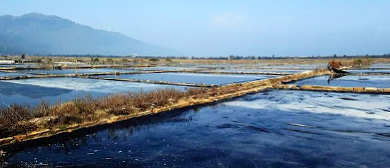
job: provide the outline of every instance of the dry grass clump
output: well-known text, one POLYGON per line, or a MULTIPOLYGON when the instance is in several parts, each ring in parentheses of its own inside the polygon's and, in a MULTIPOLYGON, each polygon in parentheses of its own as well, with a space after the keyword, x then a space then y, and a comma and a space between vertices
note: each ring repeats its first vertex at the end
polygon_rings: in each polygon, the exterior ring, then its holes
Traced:
POLYGON ((342 64, 340 61, 331 60, 333 61, 328 62, 328 66, 332 68, 338 69, 339 68, 343 65, 342 64))
POLYGON ((29 131, 36 129, 36 125, 30 122, 22 123, 20 122, 28 120, 34 117, 33 113, 32 115, 32 110, 26 105, 21 105, 13 104, 5 108, 1 108, 0 111, 0 137, 12 136, 13 135, 19 134, 23 134, 29 131))
MULTIPOLYGON (((337 61, 332 60, 332 61, 328 63, 335 62, 340 64, 340 66, 350 66, 356 68, 367 68, 374 63, 382 63, 387 61, 386 59, 382 59, 368 58, 357 58, 353 59, 345 59, 337 61)), ((333 68, 337 68, 339 67, 335 67, 333 68)))
POLYGON ((99 109, 107 111, 110 114, 118 115, 129 114, 142 111, 148 110, 150 109, 168 105, 177 102, 181 98, 185 97, 185 93, 178 90, 172 89, 159 89, 154 91, 146 92, 130 92, 123 94, 119 94, 105 97, 98 101, 97 105, 99 109))
POLYGON ((361 68, 365 67, 369 67, 372 63, 371 59, 367 58, 363 59, 354 59, 352 65, 354 67, 361 68))

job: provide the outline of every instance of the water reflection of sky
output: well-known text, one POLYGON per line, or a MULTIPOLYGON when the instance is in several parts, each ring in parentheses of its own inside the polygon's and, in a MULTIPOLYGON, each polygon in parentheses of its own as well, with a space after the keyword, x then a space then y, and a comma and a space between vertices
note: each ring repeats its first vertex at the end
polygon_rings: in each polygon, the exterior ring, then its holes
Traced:
POLYGON ((189 73, 154 73, 152 74, 145 74, 123 75, 119 75, 115 76, 113 75, 101 76, 104 77, 111 78, 134 79, 148 80, 157 81, 164 81, 173 82, 186 83, 209 84, 213 84, 218 85, 231 83, 236 82, 242 82, 255 80, 269 78, 274 77, 276 76, 270 75, 244 75, 236 74, 238 75, 212 74, 189 73))
POLYGON ((12 80, 0 82, 0 106, 13 103, 34 105, 39 103, 42 99, 53 103, 59 101, 65 101, 70 100, 78 96, 83 96, 90 95, 93 97, 98 97, 114 93, 122 93, 130 91, 148 91, 160 88, 174 88, 184 90, 186 87, 182 87, 163 85, 159 85, 139 83, 112 81, 78 78, 40 78, 38 79, 12 80))
POLYGON ((136 70, 126 69, 119 69, 101 68, 97 68, 95 69, 65 69, 47 70, 24 70, 19 72, 24 73, 29 73, 46 74, 73 74, 78 73, 76 74, 91 73, 96 73, 113 72, 133 72, 136 70))
POLYGON ((390 63, 377 63, 379 64, 374 64, 369 67, 371 68, 383 68, 390 69, 390 63))
POLYGON ((18 73, 12 73, 4 72, 0 72, 0 77, 13 76, 32 76, 30 74, 18 73))
POLYGON ((261 72, 278 73, 299 73, 304 71, 306 70, 291 70, 275 69, 218 69, 213 71, 231 72, 261 72))
POLYGON ((365 76, 352 75, 349 75, 338 78, 331 80, 328 84, 328 80, 329 76, 323 76, 306 79, 295 82, 294 84, 301 85, 320 85, 332 86, 353 87, 372 87, 385 88, 389 88, 390 86, 390 75, 372 75, 368 76, 364 75, 365 76))
MULTIPOLYGON (((342 110, 350 110, 354 112, 367 113, 366 109, 389 108, 389 97, 385 95, 367 95, 327 93, 322 92, 278 91, 268 91, 205 107, 174 112, 121 123, 98 129, 86 135, 80 134, 60 140, 53 141, 46 145, 26 149, 13 155, 8 161, 12 163, 47 163, 52 166, 86 166, 143 167, 308 167, 385 167, 390 164, 388 157, 390 153, 390 138, 388 121, 365 116, 345 114, 342 110), (371 99, 369 103, 360 106, 367 98, 371 99), (354 103, 342 104, 341 101, 354 103)), ((378 115, 383 112, 375 112, 367 115, 378 115)))

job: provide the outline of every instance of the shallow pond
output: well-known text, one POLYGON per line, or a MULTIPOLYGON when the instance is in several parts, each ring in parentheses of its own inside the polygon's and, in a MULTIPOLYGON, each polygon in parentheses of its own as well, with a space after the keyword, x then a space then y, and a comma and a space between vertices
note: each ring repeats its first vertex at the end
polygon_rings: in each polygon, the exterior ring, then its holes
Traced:
POLYGON ((54 103, 58 101, 65 101, 70 100, 78 96, 83 96, 90 95, 93 97, 98 97, 114 93, 121 93, 129 91, 148 91, 160 88, 175 88, 183 91, 185 87, 174 86, 170 85, 161 85, 127 82, 98 80, 94 79, 74 78, 41 78, 38 79, 0 81, 0 106, 8 105, 13 103, 34 105, 39 103, 42 99, 54 103))
POLYGON ((289 69, 298 70, 313 70, 317 68, 326 68, 327 66, 327 64, 325 63, 321 63, 317 64, 286 64, 276 65, 272 64, 260 66, 256 67, 261 69, 263 68, 266 69, 284 69, 291 70, 289 69))
POLYGON ((371 68, 379 68, 390 69, 390 63, 377 63, 379 64, 374 64, 369 67, 371 68))
POLYGON ((390 86, 390 76, 386 75, 374 75, 368 76, 349 75, 334 79, 328 82, 328 80, 329 76, 323 76, 306 79, 299 81, 298 81, 293 84, 302 85, 319 85, 332 86, 353 87, 372 87, 385 88, 389 88, 390 86))
POLYGON ((100 76, 103 77, 111 78, 132 79, 149 80, 154 81, 165 81, 172 82, 187 83, 208 84, 212 84, 219 85, 237 82, 242 82, 269 78, 274 77, 276 76, 270 75, 238 75, 212 74, 190 73, 153 73, 151 74, 145 74, 123 75, 112 75, 100 76))
POLYGON ((37 67, 37 65, 35 64, 4 64, 0 65, 0 67, 37 67))
POLYGON ((30 74, 18 73, 4 72, 0 72, 0 77, 10 76, 14 77, 15 76, 33 76, 30 74))
POLYGON ((76 74, 92 73, 96 73, 113 72, 134 72, 137 70, 125 69, 120 69, 102 68, 97 68, 95 69, 67 69, 45 70, 25 70, 20 72, 25 73, 29 73, 46 74, 73 74, 78 73, 76 74))
POLYGON ((161 66, 163 67, 146 67, 138 68, 134 68, 135 70, 144 71, 153 71, 162 70, 160 71, 166 70, 164 71, 171 70, 192 70, 199 69, 201 68, 189 67, 165 67, 161 66))
POLYGON ((300 73, 306 71, 304 70, 291 70, 275 69, 218 69, 213 71, 231 72, 261 72, 278 73, 300 73))
POLYGON ((353 73, 358 73, 356 74, 363 73, 381 73, 390 74, 390 69, 364 69, 360 70, 347 70, 348 72, 353 73))
POLYGON ((343 94, 337 93, 297 91, 268 91, 208 106, 176 111, 154 116, 124 122, 94 129, 89 132, 77 133, 64 137, 57 137, 37 146, 30 146, 21 151, 9 153, 7 161, 9 166, 24 165, 74 166, 147 167, 388 167, 390 163, 390 136, 389 111, 390 97, 386 95, 343 94))

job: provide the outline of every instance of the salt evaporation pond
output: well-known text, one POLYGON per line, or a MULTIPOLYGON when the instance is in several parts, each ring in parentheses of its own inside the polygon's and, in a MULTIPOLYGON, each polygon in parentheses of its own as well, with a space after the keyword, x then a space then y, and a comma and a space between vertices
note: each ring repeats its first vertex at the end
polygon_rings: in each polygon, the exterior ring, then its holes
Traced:
POLYGON ((11 73, 5 72, 0 72, 0 77, 13 76, 11 77, 20 76, 33 76, 30 74, 17 73, 13 73, 9 72, 11 73))
POLYGON ((31 146, 15 153, 10 153, 10 157, 6 160, 10 166, 23 165, 76 166, 147 167, 289 167, 388 167, 390 163, 390 133, 389 129, 390 109, 390 95, 346 94, 322 92, 292 91, 270 91, 247 96, 237 99, 209 106, 171 112, 164 114, 133 120, 98 128, 89 132, 77 133, 64 137, 49 140, 39 146, 31 146))
POLYGON ((23 73, 29 73, 46 74, 72 74, 79 73, 77 74, 92 73, 97 73, 114 72, 136 72, 136 70, 126 69, 120 69, 102 68, 97 68, 95 69, 64 69, 46 70, 30 70, 20 71, 23 73))
POLYGON ((286 64, 276 65, 272 64, 268 65, 258 66, 255 68, 264 69, 275 69, 296 70, 313 70, 317 68, 326 68, 327 66, 327 64, 325 63, 320 63, 316 64, 286 64))
POLYGON ((70 100, 76 97, 80 97, 90 95, 93 97, 98 97, 114 93, 122 93, 130 91, 148 91, 156 89, 169 88, 173 88, 181 90, 185 90, 185 87, 174 86, 170 85, 162 85, 138 83, 115 81, 109 81, 93 79, 75 78, 41 78, 39 79, 13 80, 5 81, 0 81, 0 107, 14 103, 21 104, 35 105, 39 103, 43 100, 55 103, 58 101, 65 101, 70 100))
POLYGON ((302 85, 321 85, 332 86, 353 87, 371 87, 386 88, 390 88, 390 76, 384 75, 372 75, 368 76, 364 75, 365 76, 352 75, 349 75, 338 78, 331 80, 328 84, 328 80, 329 76, 322 76, 306 79, 299 81, 298 81, 293 84, 302 85))
POLYGON ((139 68, 133 68, 136 70, 154 71, 158 71, 159 70, 161 71, 166 70, 164 71, 171 70, 194 70, 199 69, 201 68, 187 67, 143 67, 139 68))
POLYGON ((143 74, 121 75, 110 75, 100 76, 103 77, 110 78, 133 79, 147 80, 156 81, 165 81, 172 82, 187 83, 208 84, 212 84, 219 85, 237 82, 242 82, 268 78, 275 77, 272 75, 238 75, 212 74, 190 73, 153 73, 149 74, 143 74))
POLYGON ((1 67, 36 67, 36 64, 3 64, 1 65, 0 66, 1 67))
POLYGON ((298 73, 306 71, 304 70, 292 70, 276 69, 218 69, 213 71, 221 72, 219 71, 224 72, 260 72, 277 73, 298 73))
POLYGON ((390 69, 363 69, 361 70, 346 70, 347 72, 354 73, 381 73, 390 74, 390 69))
POLYGON ((377 63, 379 64, 374 64, 369 67, 371 68, 379 68, 390 69, 390 63, 377 63))

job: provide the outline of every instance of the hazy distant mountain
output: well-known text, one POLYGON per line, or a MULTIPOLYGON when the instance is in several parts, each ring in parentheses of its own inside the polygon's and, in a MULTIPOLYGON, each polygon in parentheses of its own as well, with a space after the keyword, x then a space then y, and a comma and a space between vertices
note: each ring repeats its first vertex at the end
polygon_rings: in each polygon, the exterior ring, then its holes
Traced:
POLYGON ((5 15, 0 17, 0 54, 19 54, 23 53, 34 54, 89 54, 112 55, 128 55, 132 54, 149 55, 177 55, 182 54, 178 51, 167 48, 155 46, 129 37, 119 33, 94 29, 90 27, 78 24, 72 21, 56 16, 51 16, 35 13, 31 13, 20 16, 5 15))

